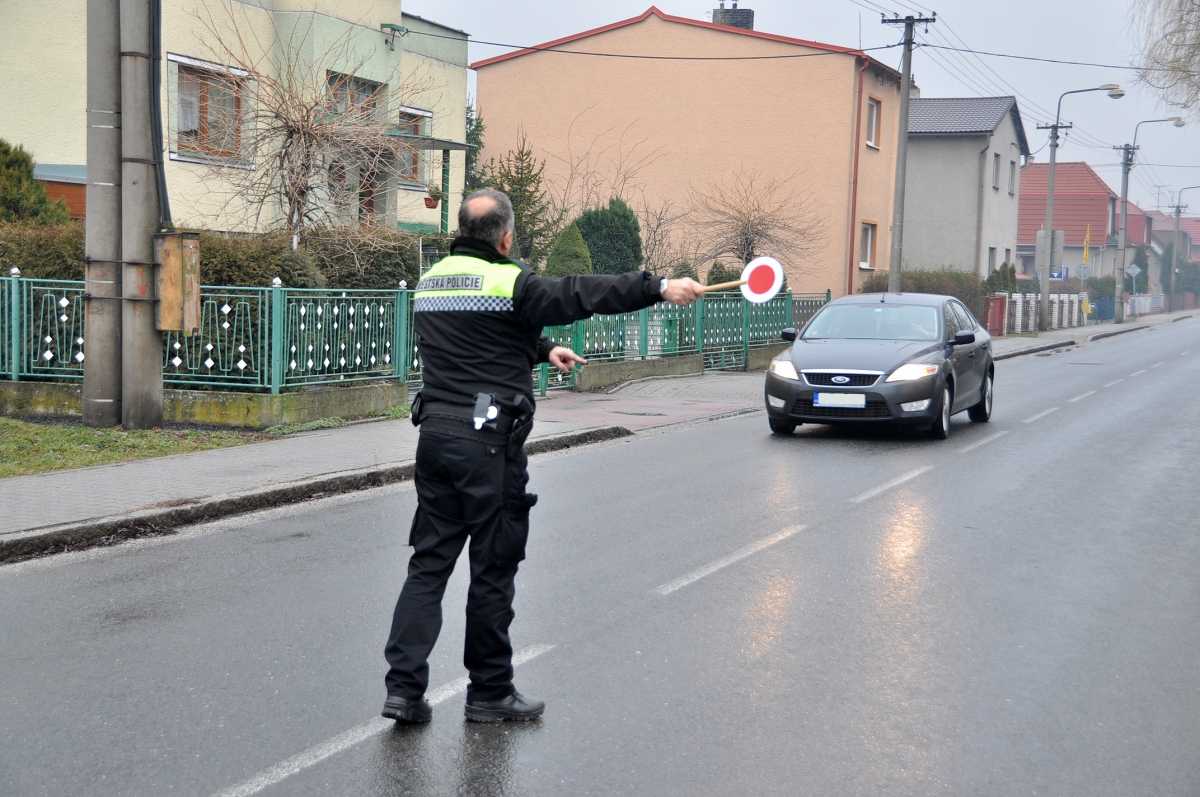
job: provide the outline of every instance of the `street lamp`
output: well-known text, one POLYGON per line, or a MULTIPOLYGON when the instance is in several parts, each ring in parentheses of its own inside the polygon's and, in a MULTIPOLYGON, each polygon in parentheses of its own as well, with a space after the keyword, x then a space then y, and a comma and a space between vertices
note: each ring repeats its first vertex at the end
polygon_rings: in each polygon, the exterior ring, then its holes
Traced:
MULTIPOLYGON (((1174 234, 1173 245, 1173 253, 1171 265, 1171 271, 1170 292, 1168 296, 1166 311, 1171 312, 1170 302, 1175 293, 1175 284, 1178 258, 1180 223, 1181 212, 1183 208, 1182 199, 1182 195, 1185 191, 1190 190, 1200 189, 1200 185, 1181 188, 1176 197, 1174 234)), ((1190 246, 1189 248, 1189 261, 1190 259, 1190 246)))
POLYGON ((1060 96, 1057 107, 1055 123, 1051 125, 1039 125, 1038 129, 1050 129, 1050 148, 1047 189, 1044 243, 1041 260, 1042 264, 1041 293, 1039 319, 1039 330, 1047 330, 1049 326, 1049 274, 1053 234, 1053 214, 1056 156, 1060 129, 1070 129, 1073 125, 1061 123, 1061 109, 1062 101, 1067 95, 1101 91, 1105 91, 1111 99, 1119 99, 1127 93, 1117 84, 1104 84, 1098 87, 1065 92, 1060 96))
POLYGON ((1114 148, 1122 151, 1122 177, 1121 214, 1118 246, 1120 257, 1120 268, 1114 267, 1115 288, 1114 295, 1114 323, 1121 323, 1123 319, 1123 304, 1121 300, 1127 252, 1126 246, 1128 193, 1129 177, 1137 148, 1136 140, 1141 124, 1170 122, 1177 128, 1183 128, 1187 122, 1181 117, 1177 116, 1162 119, 1146 120, 1136 123, 1133 143, 1114 148))

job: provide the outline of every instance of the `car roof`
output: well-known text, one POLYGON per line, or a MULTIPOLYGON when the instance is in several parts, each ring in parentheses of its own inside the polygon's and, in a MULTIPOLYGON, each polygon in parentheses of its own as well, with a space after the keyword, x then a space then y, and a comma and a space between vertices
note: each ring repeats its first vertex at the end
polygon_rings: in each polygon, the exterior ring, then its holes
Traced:
POLYGON ((939 306, 946 301, 955 297, 943 295, 920 293, 872 293, 848 295, 834 300, 830 304, 883 304, 933 306, 939 306))

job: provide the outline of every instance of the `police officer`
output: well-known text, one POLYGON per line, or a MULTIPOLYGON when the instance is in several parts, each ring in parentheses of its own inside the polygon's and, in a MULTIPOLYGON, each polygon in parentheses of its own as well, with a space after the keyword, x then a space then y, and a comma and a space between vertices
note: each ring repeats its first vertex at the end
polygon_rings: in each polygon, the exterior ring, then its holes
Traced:
POLYGON ((530 720, 543 714, 544 702, 522 696, 513 686, 512 648, 509 635, 518 563, 524 559, 530 512, 538 497, 525 491, 529 476, 523 445, 532 425, 534 407, 532 369, 545 361, 565 372, 586 360, 542 334, 542 327, 567 324, 594 315, 635 311, 665 300, 684 307, 703 295, 703 286, 691 279, 669 280, 645 272, 546 279, 512 257, 514 215, 509 197, 497 191, 482 190, 468 196, 458 211, 459 233, 448 256, 427 272, 415 288, 414 327, 422 360, 424 387, 413 402, 413 423, 420 426, 415 478, 418 506, 408 538, 414 550, 396 607, 385 654, 390 666, 383 716, 403 722, 428 722, 433 710, 424 697, 429 677, 428 659, 442 626, 441 602, 448 580, 464 545, 469 544, 471 578, 467 601, 464 664, 471 674, 464 715, 474 721, 530 720))

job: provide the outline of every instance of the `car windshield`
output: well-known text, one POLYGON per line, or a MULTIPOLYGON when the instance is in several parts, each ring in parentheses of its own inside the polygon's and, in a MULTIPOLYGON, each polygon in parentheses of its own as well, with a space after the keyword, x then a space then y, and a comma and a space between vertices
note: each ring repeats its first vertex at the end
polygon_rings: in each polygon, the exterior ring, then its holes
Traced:
POLYGON ((823 309, 808 326, 802 335, 802 339, 867 339, 936 341, 938 333, 938 308, 930 306, 922 306, 887 304, 852 304, 832 305, 823 309))

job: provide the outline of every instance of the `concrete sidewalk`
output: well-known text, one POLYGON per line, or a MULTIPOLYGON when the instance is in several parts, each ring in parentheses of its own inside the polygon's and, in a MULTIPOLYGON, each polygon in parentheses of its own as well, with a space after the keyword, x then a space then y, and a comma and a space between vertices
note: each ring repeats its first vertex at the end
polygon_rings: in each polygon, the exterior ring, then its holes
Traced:
MULTIPOLYGON (((285 439, 222 449, 0 480, 0 560, 31 553, 50 542, 57 545, 83 542, 134 526, 173 526, 208 517, 246 511, 327 492, 365 487, 410 478, 419 431, 407 420, 362 423, 290 436, 285 439)), ((529 448, 534 453, 614 438, 657 427, 761 409, 762 375, 741 373, 708 375, 627 384, 604 394, 558 393, 541 399, 529 448)))

